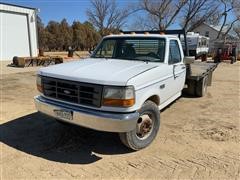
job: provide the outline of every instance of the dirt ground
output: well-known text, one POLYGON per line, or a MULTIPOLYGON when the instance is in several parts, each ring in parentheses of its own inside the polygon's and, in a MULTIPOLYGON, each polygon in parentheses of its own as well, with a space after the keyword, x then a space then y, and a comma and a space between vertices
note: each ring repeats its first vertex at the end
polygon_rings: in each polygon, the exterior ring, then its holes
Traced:
POLYGON ((89 179, 96 178, 111 178, 137 179, 141 178, 176 179, 240 179, 240 173, 240 103, 240 62, 233 64, 223 63, 219 65, 214 74, 212 86, 208 88, 208 94, 202 98, 183 96, 161 112, 161 128, 155 141, 146 149, 136 152, 131 151, 121 144, 117 134, 99 132, 79 127, 65 127, 52 119, 36 112, 33 101, 33 97, 38 94, 35 85, 35 68, 23 73, 12 69, 10 74, 5 70, 1 75, 1 117, 0 121, 1 169, 1 179, 56 179, 85 178, 89 179))

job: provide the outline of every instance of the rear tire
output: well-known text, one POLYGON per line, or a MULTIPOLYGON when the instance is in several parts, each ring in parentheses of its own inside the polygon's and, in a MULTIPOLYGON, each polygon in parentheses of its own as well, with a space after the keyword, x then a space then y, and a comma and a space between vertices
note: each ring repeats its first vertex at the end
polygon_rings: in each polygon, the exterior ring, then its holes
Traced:
POLYGON ((198 81, 196 85, 196 93, 195 91, 196 96, 201 97, 202 97, 206 94, 207 90, 207 86, 208 76, 205 76, 202 80, 198 81))
POLYGON ((160 125, 160 112, 157 105, 151 101, 146 101, 138 112, 139 112, 140 116, 135 129, 129 132, 123 133, 119 133, 120 140, 121 140, 123 144, 130 148, 134 150, 139 150, 144 148, 148 146, 155 138, 158 132, 160 125))

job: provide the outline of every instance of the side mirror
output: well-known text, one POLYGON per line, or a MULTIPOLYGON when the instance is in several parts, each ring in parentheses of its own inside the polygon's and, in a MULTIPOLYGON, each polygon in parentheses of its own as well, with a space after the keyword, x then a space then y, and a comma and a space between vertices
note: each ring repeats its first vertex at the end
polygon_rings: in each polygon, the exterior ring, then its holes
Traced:
POLYGON ((185 64, 190 64, 194 63, 195 59, 195 56, 185 56, 183 61, 184 61, 185 64))

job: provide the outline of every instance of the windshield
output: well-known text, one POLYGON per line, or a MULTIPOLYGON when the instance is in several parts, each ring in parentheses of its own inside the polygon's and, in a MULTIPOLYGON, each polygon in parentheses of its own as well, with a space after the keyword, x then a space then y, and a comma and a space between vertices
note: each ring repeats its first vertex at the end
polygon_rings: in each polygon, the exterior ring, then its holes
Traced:
POLYGON ((104 58, 134 60, 144 61, 157 62, 164 62, 165 48, 165 39, 161 38, 143 37, 114 37, 112 38, 108 38, 104 39, 94 52, 94 54, 90 57, 95 58, 104 58))

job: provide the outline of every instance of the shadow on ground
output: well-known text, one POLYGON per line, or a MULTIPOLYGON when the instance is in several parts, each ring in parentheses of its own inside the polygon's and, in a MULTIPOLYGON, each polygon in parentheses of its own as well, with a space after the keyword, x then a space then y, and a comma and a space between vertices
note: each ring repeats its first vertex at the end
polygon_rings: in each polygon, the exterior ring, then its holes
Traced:
POLYGON ((181 97, 188 98, 200 98, 194 95, 190 94, 189 95, 187 88, 184 88, 182 92, 182 93, 181 97))
POLYGON ((8 122, 4 124, 0 125, 0 141, 7 145, 29 154, 49 160, 59 162, 74 164, 86 164, 93 163, 101 159, 102 157, 95 154, 108 154, 108 155, 129 153, 132 152, 122 145, 116 133, 108 133, 95 131, 75 126, 65 126, 58 123, 52 119, 42 114, 38 113, 32 113, 32 114, 25 116, 19 118, 8 122))

